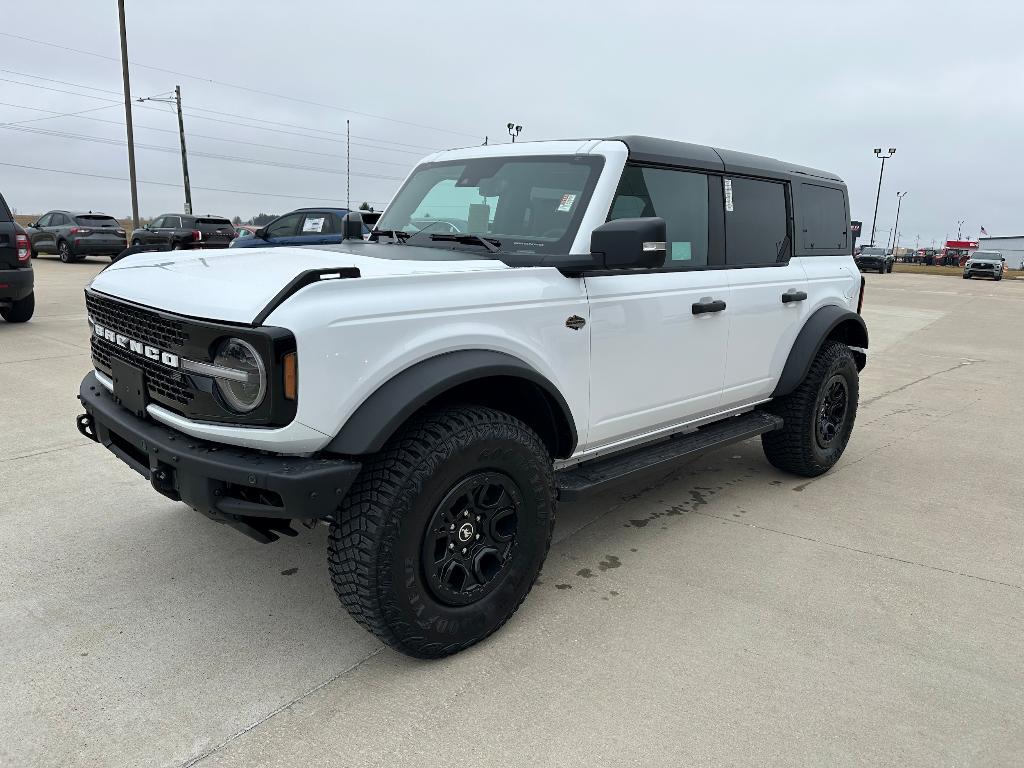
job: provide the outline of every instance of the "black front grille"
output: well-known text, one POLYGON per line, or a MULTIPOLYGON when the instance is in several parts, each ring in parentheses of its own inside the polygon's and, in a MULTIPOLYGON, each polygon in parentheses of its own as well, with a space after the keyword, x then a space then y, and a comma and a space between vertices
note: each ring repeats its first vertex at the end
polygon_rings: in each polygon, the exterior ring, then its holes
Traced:
POLYGON ((86 304, 89 315, 96 322, 133 338, 163 349, 178 348, 187 343, 190 337, 182 322, 164 317, 154 312, 106 298, 91 292, 86 292, 86 304))
POLYGON ((186 376, 144 357, 133 354, 111 342, 92 335, 92 355, 95 364, 109 375, 111 370, 110 358, 116 357, 144 371, 146 385, 150 398, 165 402, 170 401, 185 406, 189 405, 195 397, 195 393, 186 376))

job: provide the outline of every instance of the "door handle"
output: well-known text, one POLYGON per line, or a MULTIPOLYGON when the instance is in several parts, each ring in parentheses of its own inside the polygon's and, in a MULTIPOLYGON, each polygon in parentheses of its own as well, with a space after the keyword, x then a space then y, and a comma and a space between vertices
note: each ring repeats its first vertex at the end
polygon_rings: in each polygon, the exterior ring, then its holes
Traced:
POLYGON ((722 300, 704 300, 692 304, 692 314, 697 315, 707 313, 715 313, 720 312, 726 309, 726 302, 722 300))
POLYGON ((807 299, 807 294, 803 291, 799 291, 792 289, 782 294, 782 300, 783 304, 803 301, 807 299))

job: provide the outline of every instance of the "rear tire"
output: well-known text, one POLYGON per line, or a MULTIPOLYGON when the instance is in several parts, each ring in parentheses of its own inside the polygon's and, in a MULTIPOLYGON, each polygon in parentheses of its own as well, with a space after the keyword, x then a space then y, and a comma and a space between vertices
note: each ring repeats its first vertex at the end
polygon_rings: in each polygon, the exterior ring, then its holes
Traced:
POLYGON ((9 306, 0 308, 0 316, 6 321, 10 323, 21 323, 26 322, 33 316, 35 303, 34 292, 22 299, 14 302, 9 306))
POLYGON ((437 658, 458 652, 495 632, 513 615, 536 580, 550 546, 556 502, 551 458, 538 436, 525 424, 505 413, 487 408, 466 406, 445 408, 416 418, 364 465, 361 473, 344 500, 330 530, 329 561, 332 583, 342 604, 357 622, 392 648, 414 657, 437 658))
POLYGON ((62 240, 58 244, 58 254, 61 262, 66 264, 75 260, 71 252, 70 247, 67 242, 62 240))
POLYGON ((835 341, 826 341, 820 349, 803 381, 793 392, 773 402, 770 410, 784 419, 784 428, 761 435, 764 453, 771 464, 780 469, 807 477, 816 477, 828 471, 841 457, 849 440, 855 420, 859 395, 858 371, 852 353, 846 345, 835 341))

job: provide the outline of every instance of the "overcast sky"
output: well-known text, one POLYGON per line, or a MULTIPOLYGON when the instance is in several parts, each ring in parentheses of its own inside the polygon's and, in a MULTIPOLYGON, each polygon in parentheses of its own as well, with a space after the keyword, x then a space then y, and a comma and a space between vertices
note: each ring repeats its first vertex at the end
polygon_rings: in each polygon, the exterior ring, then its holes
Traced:
MULTIPOLYGON (((640 133, 747 151, 836 172, 849 184, 853 217, 870 229, 879 169, 873 147, 898 149, 886 166, 876 239, 883 241, 895 217, 897 191, 909 190, 900 218, 901 242, 926 244, 956 235, 957 219, 965 219, 964 236, 1024 234, 1024 16, 1020 2, 795 2, 594 2, 343 2, 227 0, 127 0, 127 20, 133 97, 165 94, 182 85, 195 211, 245 217, 323 202, 345 205, 345 119, 352 119, 352 202, 385 203, 416 159, 433 149, 507 140, 506 122, 523 124, 522 140, 640 133)), ((17 165, 127 179, 116 0, 38 0, 33 3, 5 2, 0 31, 108 57, 97 57, 0 35, 0 188, 11 206, 26 214, 60 208, 101 210, 121 217, 131 214, 128 182, 13 167, 17 165)), ((183 208, 175 116, 170 105, 146 103, 134 115, 139 180, 170 185, 139 184, 140 212, 146 217, 183 208)))

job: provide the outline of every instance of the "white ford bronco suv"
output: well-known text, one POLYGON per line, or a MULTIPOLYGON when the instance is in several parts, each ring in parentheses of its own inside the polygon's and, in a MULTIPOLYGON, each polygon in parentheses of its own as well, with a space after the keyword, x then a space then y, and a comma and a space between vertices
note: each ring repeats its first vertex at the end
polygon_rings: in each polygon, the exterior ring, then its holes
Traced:
POLYGON ((94 368, 81 383, 78 428, 148 479, 156 491, 265 542, 296 533, 292 522, 329 523, 329 569, 338 598, 356 620, 390 646, 417 657, 438 657, 461 650, 494 632, 515 612, 536 579, 550 545, 556 502, 669 466, 713 448, 760 435, 768 462, 801 476, 818 476, 838 461, 851 435, 869 338, 860 311, 864 284, 851 254, 847 187, 829 173, 741 153, 646 137, 520 143, 439 152, 415 167, 364 243, 359 214, 346 216, 343 244, 178 254, 136 254, 109 266, 86 289, 94 368))

